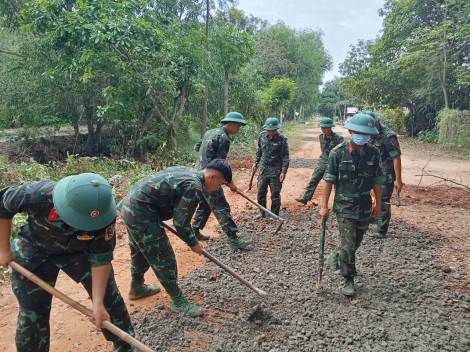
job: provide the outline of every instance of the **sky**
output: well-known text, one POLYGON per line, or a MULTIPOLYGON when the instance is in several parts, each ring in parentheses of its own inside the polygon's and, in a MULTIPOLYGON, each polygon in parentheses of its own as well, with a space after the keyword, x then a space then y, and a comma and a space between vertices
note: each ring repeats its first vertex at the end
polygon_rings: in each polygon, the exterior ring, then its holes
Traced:
POLYGON ((356 45, 359 39, 372 39, 376 37, 382 27, 382 19, 377 12, 383 5, 386 0, 238 0, 238 8, 247 13, 268 21, 271 24, 275 24, 278 20, 282 20, 290 27, 298 29, 305 29, 322 30, 324 34, 324 44, 333 61, 333 69, 325 74, 324 82, 340 76, 338 65, 343 62, 347 55, 350 45, 356 45))

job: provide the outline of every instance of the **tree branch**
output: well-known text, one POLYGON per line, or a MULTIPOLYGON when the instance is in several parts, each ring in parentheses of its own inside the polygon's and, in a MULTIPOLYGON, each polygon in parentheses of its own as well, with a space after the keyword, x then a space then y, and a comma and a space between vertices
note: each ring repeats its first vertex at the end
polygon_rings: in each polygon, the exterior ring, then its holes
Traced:
POLYGON ((1 49, 0 48, 0 53, 2 53, 15 56, 23 58, 26 58, 27 56, 17 53, 8 51, 1 49))

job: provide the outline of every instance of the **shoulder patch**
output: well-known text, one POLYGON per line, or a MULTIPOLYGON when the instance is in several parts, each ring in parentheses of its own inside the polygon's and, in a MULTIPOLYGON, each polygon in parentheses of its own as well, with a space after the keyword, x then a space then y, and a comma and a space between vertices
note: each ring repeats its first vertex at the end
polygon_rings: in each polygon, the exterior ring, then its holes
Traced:
POLYGON ((392 137, 391 139, 390 137, 390 141, 392 146, 396 146, 398 143, 397 139, 396 137, 392 137))
POLYGON ((115 231, 115 224, 112 225, 105 229, 105 241, 109 241, 114 237, 115 231))

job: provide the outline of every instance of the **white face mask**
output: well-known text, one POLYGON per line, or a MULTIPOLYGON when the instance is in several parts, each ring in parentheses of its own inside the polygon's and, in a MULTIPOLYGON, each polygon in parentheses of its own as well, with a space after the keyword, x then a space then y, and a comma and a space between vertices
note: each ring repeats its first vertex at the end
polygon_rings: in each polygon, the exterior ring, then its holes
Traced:
POLYGON ((359 145, 365 145, 370 139, 370 135, 364 135, 353 133, 351 136, 352 141, 356 144, 359 145))

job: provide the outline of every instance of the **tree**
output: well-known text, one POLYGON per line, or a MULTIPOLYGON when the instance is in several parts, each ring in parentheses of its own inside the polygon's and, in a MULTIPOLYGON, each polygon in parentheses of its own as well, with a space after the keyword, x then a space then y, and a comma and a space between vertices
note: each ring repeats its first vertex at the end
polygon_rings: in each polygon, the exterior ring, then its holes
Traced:
POLYGON ((287 110, 294 99, 297 88, 296 83, 292 80, 288 78, 276 78, 271 80, 269 86, 265 91, 263 95, 263 99, 266 107, 271 115, 277 115, 283 111, 287 110))

